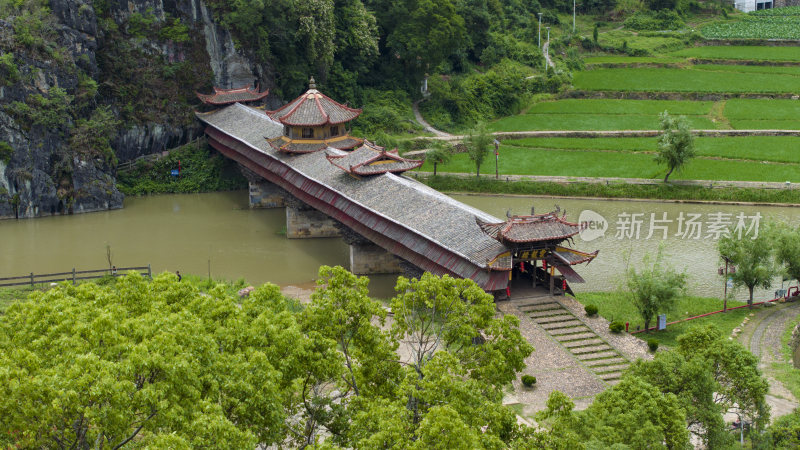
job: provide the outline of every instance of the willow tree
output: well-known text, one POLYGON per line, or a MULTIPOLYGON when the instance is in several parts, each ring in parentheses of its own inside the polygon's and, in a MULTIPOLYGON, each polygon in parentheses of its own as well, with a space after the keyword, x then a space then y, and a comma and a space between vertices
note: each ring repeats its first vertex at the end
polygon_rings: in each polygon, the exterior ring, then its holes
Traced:
POLYGON ((684 272, 679 273, 663 263, 662 253, 659 251, 654 262, 650 265, 648 256, 643 262, 643 268, 639 271, 633 268, 628 271, 627 278, 627 285, 631 295, 633 303, 644 321, 645 332, 649 332, 649 325, 652 319, 659 313, 671 310, 678 298, 685 290, 687 276, 684 272))
POLYGON ((475 128, 468 136, 465 142, 469 158, 475 163, 476 169, 476 176, 480 177, 480 168, 489 153, 493 140, 493 136, 488 132, 484 123, 479 123, 475 128))
POLYGON ((748 305, 752 308, 755 287, 769 288, 778 269, 773 260, 773 240, 770 233, 761 233, 753 238, 746 236, 740 240, 735 236, 724 236, 718 242, 718 250, 722 259, 727 261, 736 267, 736 271, 729 275, 736 287, 746 286, 749 292, 748 305))
POLYGON ((664 179, 665 184, 672 172, 682 170, 689 161, 695 156, 694 141, 687 119, 683 116, 675 117, 671 116, 666 110, 660 116, 662 131, 658 141, 658 153, 655 158, 655 161, 660 164, 666 164, 668 169, 664 179))

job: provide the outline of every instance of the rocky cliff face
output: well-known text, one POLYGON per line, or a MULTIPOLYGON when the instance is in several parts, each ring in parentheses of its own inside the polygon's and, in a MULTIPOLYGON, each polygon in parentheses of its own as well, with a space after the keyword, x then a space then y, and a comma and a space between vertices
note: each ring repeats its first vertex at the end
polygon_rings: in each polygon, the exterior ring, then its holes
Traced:
POLYGON ((192 114, 198 102, 193 97, 194 90, 210 90, 212 85, 228 88, 257 83, 271 88, 272 68, 256 65, 235 49, 230 33, 215 22, 207 6, 200 0, 50 0, 50 12, 44 20, 47 29, 41 31, 45 44, 38 47, 20 39, 15 23, 22 19, 15 17, 0 20, 0 218, 27 217, 95 211, 122 207, 122 195, 115 186, 115 159, 121 162, 179 146, 203 134, 192 114), (100 119, 114 123, 107 136, 93 136, 93 130, 102 130, 100 119), (107 118, 102 111, 111 111, 107 118))

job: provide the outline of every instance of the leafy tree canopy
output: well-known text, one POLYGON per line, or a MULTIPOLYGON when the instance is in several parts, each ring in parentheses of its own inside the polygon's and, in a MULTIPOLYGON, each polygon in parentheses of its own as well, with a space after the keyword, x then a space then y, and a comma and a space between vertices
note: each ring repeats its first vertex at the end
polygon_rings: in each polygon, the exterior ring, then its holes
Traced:
POLYGON ((660 115, 662 132, 659 138, 658 145, 658 153, 655 159, 657 163, 667 165, 668 171, 663 181, 666 182, 673 171, 679 171, 695 156, 694 143, 694 138, 689 127, 689 123, 684 116, 676 117, 671 116, 665 111, 660 115))

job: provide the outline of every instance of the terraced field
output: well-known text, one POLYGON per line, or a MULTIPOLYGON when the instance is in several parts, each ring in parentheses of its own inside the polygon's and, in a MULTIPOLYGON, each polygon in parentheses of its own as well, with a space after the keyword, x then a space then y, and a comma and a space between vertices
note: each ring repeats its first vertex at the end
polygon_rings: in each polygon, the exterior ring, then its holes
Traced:
POLYGON ((669 53, 670 57, 689 57, 707 59, 736 60, 763 61, 796 61, 800 62, 800 47, 741 46, 704 46, 689 48, 669 53))
POLYGON ((739 70, 716 70, 690 68, 603 68, 574 73, 573 84, 576 89, 592 91, 625 91, 723 93, 800 93, 800 74, 773 72, 751 72, 739 70))
POLYGON ((574 99, 566 99, 538 103, 522 114, 501 119, 488 125, 491 131, 573 130, 654 130, 660 128, 659 114, 665 110, 674 115, 685 115, 693 129, 785 129, 800 130, 800 101, 785 99, 731 99, 719 102, 701 101, 574 99))
MULTIPOLYGON (((527 139, 503 141, 500 148, 499 171, 500 175, 524 175, 633 178, 662 178, 666 170, 654 162, 654 156, 657 146, 657 138, 532 138, 527 139)), ((683 172, 671 176, 675 179, 746 181, 800 182, 800 137, 747 136, 743 137, 711 138, 698 138, 696 142, 698 157, 692 160, 683 172)), ((438 165, 438 172, 475 173, 475 166, 466 154, 456 154, 447 165, 438 165)), ((481 171, 487 173, 494 171, 494 161, 486 160, 481 171)), ((426 163, 421 170, 432 171, 432 165, 426 163)))

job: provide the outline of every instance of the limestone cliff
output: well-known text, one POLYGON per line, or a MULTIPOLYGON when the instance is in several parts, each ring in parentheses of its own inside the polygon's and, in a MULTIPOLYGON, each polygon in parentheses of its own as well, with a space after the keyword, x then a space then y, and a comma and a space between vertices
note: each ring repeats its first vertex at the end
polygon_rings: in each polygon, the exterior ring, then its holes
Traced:
POLYGON ((215 22, 208 7, 200 0, 49 0, 42 0, 41 11, 10 11, 0 18, 0 218, 27 217, 95 211, 122 207, 122 195, 115 186, 115 164, 147 154, 164 151, 183 144, 203 133, 191 114, 198 105, 194 90, 210 90, 211 86, 235 87, 256 82, 271 88, 272 68, 254 64, 234 47, 230 33, 215 22))

